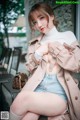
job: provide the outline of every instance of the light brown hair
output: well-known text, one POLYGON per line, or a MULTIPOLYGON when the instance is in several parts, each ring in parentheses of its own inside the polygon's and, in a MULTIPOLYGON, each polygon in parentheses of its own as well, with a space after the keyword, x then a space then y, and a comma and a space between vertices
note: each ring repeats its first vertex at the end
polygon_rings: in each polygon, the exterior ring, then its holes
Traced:
POLYGON ((58 25, 58 21, 56 21, 53 11, 53 9, 46 3, 38 3, 33 6, 32 7, 29 13, 28 18, 31 29, 32 29, 32 24, 34 17, 34 13, 37 12, 35 13, 40 13, 44 15, 44 17, 45 15, 47 19, 49 22, 49 16, 54 16, 53 24, 56 26, 58 25))

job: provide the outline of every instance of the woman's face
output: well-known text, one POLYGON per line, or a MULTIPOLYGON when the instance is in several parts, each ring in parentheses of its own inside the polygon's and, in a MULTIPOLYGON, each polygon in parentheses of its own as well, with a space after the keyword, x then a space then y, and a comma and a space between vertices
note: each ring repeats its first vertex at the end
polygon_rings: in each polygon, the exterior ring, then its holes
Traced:
POLYGON ((54 17, 53 16, 49 16, 48 14, 48 19, 46 16, 42 14, 40 14, 36 12, 37 13, 32 14, 34 15, 33 26, 34 29, 39 31, 40 32, 45 34, 49 32, 50 28, 51 30, 54 25, 53 22, 54 17))

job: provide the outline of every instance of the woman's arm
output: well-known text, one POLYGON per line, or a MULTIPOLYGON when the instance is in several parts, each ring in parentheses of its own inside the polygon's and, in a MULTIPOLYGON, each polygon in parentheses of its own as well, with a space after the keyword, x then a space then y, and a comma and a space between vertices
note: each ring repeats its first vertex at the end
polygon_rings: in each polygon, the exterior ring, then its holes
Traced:
POLYGON ((28 72, 32 73, 32 72, 37 66, 37 64, 35 60, 33 60, 34 52, 35 52, 34 49, 34 45, 30 45, 28 48, 28 52, 26 58, 26 65, 28 72))
POLYGON ((48 53, 48 44, 43 44, 45 45, 42 45, 36 50, 34 55, 35 59, 39 62, 43 59, 41 58, 48 53))
POLYGON ((48 50, 48 44, 42 45, 38 45, 38 43, 30 45, 28 49, 28 53, 26 57, 26 61, 28 61, 26 63, 27 69, 30 73, 31 72, 41 63, 42 57, 43 55, 47 54, 48 50))
POLYGON ((78 72, 76 73, 80 72, 80 46, 76 40, 72 45, 63 44, 65 45, 63 45, 58 42, 50 43, 49 44, 49 51, 52 55, 53 56, 56 58, 57 62, 61 67, 65 69, 73 72, 78 72))

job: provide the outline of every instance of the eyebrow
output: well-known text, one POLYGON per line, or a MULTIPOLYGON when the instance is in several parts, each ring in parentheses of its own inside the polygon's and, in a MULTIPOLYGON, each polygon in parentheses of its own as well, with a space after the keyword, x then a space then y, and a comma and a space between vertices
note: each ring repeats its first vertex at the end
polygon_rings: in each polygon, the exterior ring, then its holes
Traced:
MULTIPOLYGON (((45 16, 40 14, 36 17, 38 18, 42 16, 45 16)), ((35 17, 34 17, 32 21, 35 21, 35 17)))
POLYGON ((44 16, 42 15, 38 15, 38 17, 44 16))

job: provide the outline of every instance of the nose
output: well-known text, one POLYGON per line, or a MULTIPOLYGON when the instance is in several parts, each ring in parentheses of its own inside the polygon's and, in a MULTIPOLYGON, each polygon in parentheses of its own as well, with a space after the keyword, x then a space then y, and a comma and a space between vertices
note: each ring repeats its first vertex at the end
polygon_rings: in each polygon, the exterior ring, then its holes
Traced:
POLYGON ((38 21, 37 23, 39 28, 40 27, 42 26, 41 21, 38 21))

